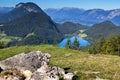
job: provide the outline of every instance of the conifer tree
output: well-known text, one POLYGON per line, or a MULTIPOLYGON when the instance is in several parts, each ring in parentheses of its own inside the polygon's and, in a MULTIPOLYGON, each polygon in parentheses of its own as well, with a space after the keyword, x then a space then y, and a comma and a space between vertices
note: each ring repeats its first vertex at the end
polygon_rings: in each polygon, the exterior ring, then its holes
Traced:
POLYGON ((4 42, 0 41, 0 49, 3 49, 5 47, 4 42))
POLYGON ((79 46, 80 44, 76 37, 75 38, 75 39, 73 43, 73 49, 75 49, 75 50, 79 49, 79 46))
POLYGON ((58 39, 54 39, 53 45, 56 46, 58 46, 58 39))
POLYGON ((71 48, 71 43, 70 39, 68 39, 65 46, 67 48, 71 48))
POLYGON ((105 41, 105 37, 103 36, 99 38, 95 45, 96 51, 98 53, 102 52, 102 46, 104 45, 105 41))
POLYGON ((102 47, 102 51, 107 54, 110 54, 115 52, 116 48, 116 42, 115 37, 110 37, 108 38, 107 38, 103 46, 102 47))

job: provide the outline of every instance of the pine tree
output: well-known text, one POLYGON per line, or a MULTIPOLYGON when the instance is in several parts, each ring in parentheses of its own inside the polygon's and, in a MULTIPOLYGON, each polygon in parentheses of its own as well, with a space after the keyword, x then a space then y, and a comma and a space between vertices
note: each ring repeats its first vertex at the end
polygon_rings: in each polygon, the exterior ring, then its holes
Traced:
POLYGON ((98 38, 98 40, 95 44, 95 48, 97 53, 103 52, 102 51, 102 46, 104 45, 105 41, 105 37, 103 35, 102 38, 101 36, 99 40, 98 38))
POLYGON ((116 44, 116 50, 118 55, 120 56, 120 35, 116 37, 116 42, 115 40, 116 44))
POLYGON ((58 39, 54 39, 53 45, 56 46, 58 46, 58 39))
POLYGON ((71 48, 71 43, 70 39, 68 39, 65 46, 67 48, 71 48))
POLYGON ((5 46, 4 42, 0 41, 0 49, 3 49, 5 46))
POLYGON ((73 49, 75 49, 75 50, 79 49, 79 46, 80 44, 76 37, 75 38, 75 39, 73 43, 73 49))
POLYGON ((90 54, 97 54, 96 44, 92 45, 90 45, 88 51, 90 54))
POLYGON ((103 38, 105 37, 100 38, 98 41, 93 44, 92 43, 90 47, 89 45, 89 50, 88 48, 89 53, 96 54, 100 53, 107 54, 112 54, 119 55, 120 57, 120 35, 116 36, 118 35, 111 36, 113 35, 109 36, 108 38, 103 38))
POLYGON ((111 54, 112 53, 113 54, 116 50, 116 42, 115 37, 111 37, 107 39, 106 40, 103 46, 102 47, 102 51, 106 53, 107 54, 111 54))

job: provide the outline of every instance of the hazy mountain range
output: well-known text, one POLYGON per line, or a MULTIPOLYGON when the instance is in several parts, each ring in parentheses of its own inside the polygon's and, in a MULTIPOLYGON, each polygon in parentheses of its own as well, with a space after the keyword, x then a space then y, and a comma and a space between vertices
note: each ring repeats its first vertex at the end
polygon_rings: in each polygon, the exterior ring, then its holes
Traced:
MULTIPOLYGON (((64 7, 66 8, 61 8, 57 9, 53 8, 44 9, 44 12, 52 18, 53 20, 54 21, 58 23, 70 22, 83 24, 86 25, 91 25, 102 22, 108 20, 113 22, 114 24, 119 25, 120 25, 120 21, 119 23, 120 17, 120 9, 107 10, 101 9, 91 9, 87 10, 78 8, 72 8, 64 7)), ((0 22, 4 22, 14 20, 12 19, 22 17, 19 14, 23 15, 29 12, 30 12, 31 9, 35 11, 37 11, 38 8, 32 5, 30 10, 29 8, 27 12, 23 9, 24 11, 23 13, 19 12, 18 8, 17 11, 15 6, 15 9, 12 7, 0 7, 0 22), (5 18, 1 20, 2 17, 7 17, 5 18), (13 15, 15 14, 17 13, 17 15, 13 15), (10 10, 14 9, 13 11, 10 10), (9 19, 6 18, 10 17, 9 18, 9 19), (34 10, 35 9, 37 10, 34 10), (3 15, 4 14, 6 15, 3 15)), ((26 10, 27 8, 28 4, 27 6, 26 4, 26 10)))
POLYGON ((45 12, 50 16, 51 16, 51 17, 55 22, 62 23, 67 21, 76 22, 74 23, 79 23, 87 25, 92 25, 96 23, 102 22, 108 20, 109 20, 116 24, 116 25, 120 25, 120 21, 119 23, 120 17, 120 9, 107 10, 99 9, 91 9, 87 10, 76 8, 63 8, 59 9, 49 8, 48 9, 44 9, 45 12))
POLYGON ((12 7, 0 7, 0 16, 12 10, 14 8, 12 7))

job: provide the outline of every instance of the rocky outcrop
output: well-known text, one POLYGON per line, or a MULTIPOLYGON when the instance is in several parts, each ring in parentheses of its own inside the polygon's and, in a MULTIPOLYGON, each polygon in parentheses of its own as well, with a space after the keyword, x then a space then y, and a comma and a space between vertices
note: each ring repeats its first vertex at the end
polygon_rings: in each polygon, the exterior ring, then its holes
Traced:
POLYGON ((42 52, 38 51, 32 51, 34 52, 27 53, 23 53, 15 56, 7 59, 0 62, 0 65, 2 69, 11 68, 16 68, 22 71, 27 70, 29 70, 33 72, 35 71, 43 65, 46 64, 48 64, 49 60, 51 56, 48 54, 43 54, 42 52))
POLYGON ((0 74, 0 78, 1 78, 0 80, 3 80, 1 79, 6 80, 59 80, 59 77, 63 77, 63 79, 68 80, 72 80, 73 76, 74 76, 73 73, 68 73, 66 74, 64 70, 64 69, 54 66, 56 67, 51 67, 49 66, 49 62, 51 55, 47 53, 43 54, 42 52, 38 51, 32 51, 34 52, 24 53, 20 54, 7 59, 0 62, 1 71, 3 68, 3 70, 0 74), (9 71, 7 71, 7 75, 5 70, 8 69, 14 69, 12 68, 16 69, 11 71, 13 72, 9 71), (17 72, 19 72, 20 76, 16 75, 12 75, 15 74, 17 72), (17 70, 19 71, 14 71, 17 70))

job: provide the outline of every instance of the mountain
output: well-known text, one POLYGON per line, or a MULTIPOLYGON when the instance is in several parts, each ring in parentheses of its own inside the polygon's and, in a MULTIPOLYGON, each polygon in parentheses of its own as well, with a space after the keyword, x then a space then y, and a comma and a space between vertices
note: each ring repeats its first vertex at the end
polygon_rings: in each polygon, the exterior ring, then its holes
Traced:
POLYGON ((79 23, 65 22, 66 23, 58 24, 58 26, 57 26, 60 31, 64 34, 71 34, 77 31, 83 29, 81 30, 86 29, 90 28, 89 27, 84 25, 79 24, 79 23))
POLYGON ((31 12, 39 13, 44 11, 41 10, 41 8, 38 8, 40 7, 35 4, 31 2, 27 2, 29 3, 21 3, 17 4, 15 8, 9 12, 1 16, 0 17, 0 23, 6 23, 10 21, 14 20, 23 16, 31 12))
POLYGON ((78 23, 87 25, 91 25, 102 22, 108 20, 112 21, 113 22, 117 25, 120 25, 120 22, 118 21, 120 18, 120 9, 107 10, 99 9, 91 9, 87 10, 76 8, 69 8, 53 9, 49 8, 44 10, 55 22, 61 23, 61 22, 63 23, 67 21, 78 23))
POLYGON ((44 10, 54 21, 58 22, 63 23, 67 21, 68 21, 71 22, 69 21, 74 22, 79 22, 79 17, 77 17, 85 11, 85 10, 77 8, 70 8, 64 7, 66 8, 59 9, 55 9, 49 8, 44 10))
MULTIPOLYGON (((26 41, 23 42, 30 42, 36 39, 37 41, 35 42, 40 43, 44 40, 49 41, 53 41, 55 38, 60 39, 61 39, 62 35, 57 28, 55 24, 50 18, 51 17, 45 16, 47 15, 40 13, 36 13, 32 12, 16 20, 10 22, 6 24, 2 24, 5 26, 1 26, 0 29, 0 30, 5 32, 5 34, 9 35, 7 36, 12 36, 24 38, 22 39, 26 41), (29 35, 32 34, 34 35, 29 35)), ((31 43, 35 44, 34 42, 31 43)))
POLYGON ((0 7, 0 16, 12 10, 14 8, 12 7, 0 7))
POLYGON ((102 36, 107 36, 105 37, 115 34, 120 34, 120 27, 116 26, 116 25, 109 21, 105 21, 94 25, 84 32, 86 34, 87 34, 89 39, 91 40, 95 39, 94 40, 98 39, 102 36))
POLYGON ((20 37, 22 40, 21 44, 38 44, 42 42, 44 40, 48 41, 46 42, 51 42, 55 39, 57 38, 59 41, 63 36, 59 30, 58 29, 56 24, 52 21, 50 17, 45 14, 40 7, 37 6, 33 3, 21 3, 17 5, 15 9, 14 9, 10 12, 8 13, 14 12, 14 13, 13 17, 14 15, 14 20, 11 21, 7 23, 1 24, 0 28, 0 32, 3 32, 8 36, 20 37), (19 12, 24 14, 20 14, 19 15, 19 19, 18 16, 16 18, 15 16, 19 14, 17 13, 19 12), (22 15, 25 14, 23 15, 25 16, 20 16, 22 15), (17 12, 15 11, 19 11, 17 12))
POLYGON ((112 19, 112 23, 113 22, 118 25, 120 25, 120 16, 116 16, 112 19))
POLYGON ((86 10, 83 14, 79 15, 81 16, 79 17, 81 22, 83 22, 84 25, 85 23, 88 24, 92 25, 93 24, 98 23, 107 19, 105 18, 109 13, 109 11, 107 11, 100 9, 92 9, 90 10, 86 10))

